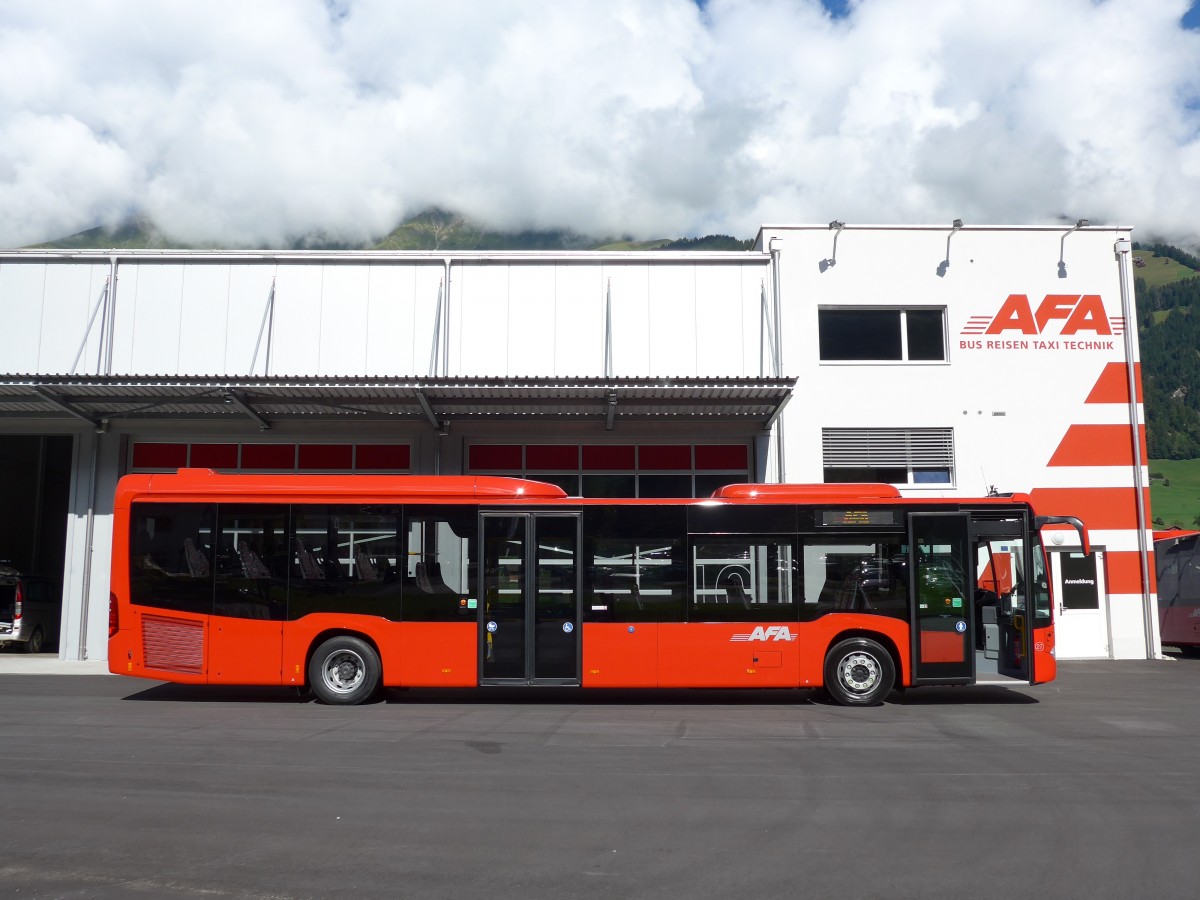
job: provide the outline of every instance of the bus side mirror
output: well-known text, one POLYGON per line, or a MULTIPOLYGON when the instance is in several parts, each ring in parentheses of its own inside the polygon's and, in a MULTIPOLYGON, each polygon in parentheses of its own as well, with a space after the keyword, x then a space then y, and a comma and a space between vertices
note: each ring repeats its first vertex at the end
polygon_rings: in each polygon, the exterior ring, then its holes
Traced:
POLYGON ((1033 521, 1034 529, 1039 530, 1045 526, 1052 524, 1066 524, 1072 526, 1078 534, 1082 552, 1085 556, 1091 553, 1090 544, 1085 526, 1081 520, 1072 516, 1036 516, 1033 521))

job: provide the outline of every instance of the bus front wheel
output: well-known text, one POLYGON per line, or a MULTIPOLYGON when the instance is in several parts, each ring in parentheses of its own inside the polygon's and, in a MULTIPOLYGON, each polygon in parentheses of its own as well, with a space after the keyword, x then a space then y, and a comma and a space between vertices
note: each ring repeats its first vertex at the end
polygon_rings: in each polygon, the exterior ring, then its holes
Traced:
POLYGON ((863 638, 853 638, 842 641, 831 649, 826 658, 824 670, 826 691, 835 702, 848 706, 867 706, 879 704, 893 690, 895 679, 895 669, 893 661, 887 650, 875 641, 863 638))
POLYGON ((317 649, 310 660, 308 675, 312 691, 320 701, 327 704, 344 705, 358 704, 370 698, 380 685, 381 667, 379 657, 371 646, 361 639, 349 636, 338 636, 325 641, 317 649))

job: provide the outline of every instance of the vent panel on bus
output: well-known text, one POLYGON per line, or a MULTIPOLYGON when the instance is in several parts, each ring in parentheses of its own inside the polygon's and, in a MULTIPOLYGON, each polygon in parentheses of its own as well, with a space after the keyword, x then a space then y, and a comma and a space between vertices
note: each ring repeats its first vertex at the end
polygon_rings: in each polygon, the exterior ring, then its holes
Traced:
POLYGON ((203 671, 204 626, 201 620, 180 620, 144 614, 142 618, 143 642, 146 666, 151 668, 195 674, 203 671))

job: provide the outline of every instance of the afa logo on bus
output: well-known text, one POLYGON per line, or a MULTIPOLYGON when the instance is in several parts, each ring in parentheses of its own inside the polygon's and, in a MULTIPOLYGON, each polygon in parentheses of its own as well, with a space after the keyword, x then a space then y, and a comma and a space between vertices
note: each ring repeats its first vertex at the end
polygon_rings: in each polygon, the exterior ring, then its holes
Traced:
MULTIPOLYGON (((1043 340, 1017 340, 1017 346, 1009 347, 1007 341, 1002 349, 1059 349, 1061 345, 1075 350, 1077 341, 1048 340, 1047 338, 1088 338, 1121 336, 1126 325, 1123 318, 1109 316, 1100 295, 1048 294, 1034 307, 1026 294, 1010 294, 995 314, 971 316, 961 332, 961 336, 1002 336, 1022 338, 1043 338, 1043 340)), ((963 349, 985 349, 1001 342, 979 340, 961 342, 963 349)), ((1091 344, 1098 343, 1099 347, 1089 346, 1083 349, 1104 349, 1110 342, 1087 341, 1091 344)))
POLYGON ((788 626, 757 626, 751 633, 740 633, 731 635, 730 642, 743 641, 785 641, 790 642, 798 640, 798 635, 792 633, 788 626))

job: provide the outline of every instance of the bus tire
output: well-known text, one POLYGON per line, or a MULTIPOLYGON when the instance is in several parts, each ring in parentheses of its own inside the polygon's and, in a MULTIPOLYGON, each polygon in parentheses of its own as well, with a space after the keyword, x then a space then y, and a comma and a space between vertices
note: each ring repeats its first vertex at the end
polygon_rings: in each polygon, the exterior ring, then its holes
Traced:
POLYGON ((308 672, 309 684, 313 693, 322 703, 334 705, 351 705, 361 703, 373 696, 378 688, 381 676, 380 660, 374 649, 362 639, 344 635, 327 639, 315 651, 309 663, 308 672))
POLYGON ((852 638, 840 642, 831 649, 826 657, 824 669, 826 691, 836 703, 847 706, 870 706, 879 704, 893 689, 895 681, 895 667, 891 656, 885 648, 875 641, 863 638, 852 638))

